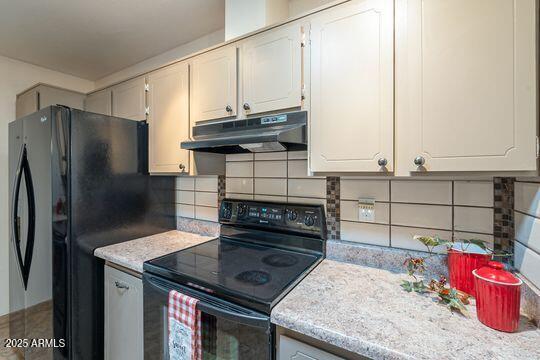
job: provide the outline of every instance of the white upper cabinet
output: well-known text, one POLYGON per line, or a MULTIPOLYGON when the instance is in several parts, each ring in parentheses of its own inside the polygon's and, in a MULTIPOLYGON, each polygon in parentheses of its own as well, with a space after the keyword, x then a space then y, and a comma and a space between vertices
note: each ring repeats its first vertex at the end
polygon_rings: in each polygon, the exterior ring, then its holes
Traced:
POLYGON ((110 89, 105 89, 100 91, 87 95, 85 102, 85 110, 91 112, 110 116, 112 113, 112 93, 110 89))
POLYGON ((39 95, 38 90, 34 88, 24 93, 18 95, 16 101, 16 117, 19 118, 33 113, 39 110, 39 95))
POLYGON ((151 173, 180 173, 189 171, 189 151, 180 148, 180 143, 189 139, 189 67, 187 63, 182 62, 148 74, 148 103, 149 111, 148 115, 149 137, 149 169, 151 173))
POLYGON ((397 0, 396 5, 396 121, 398 142, 399 169, 405 174, 411 171, 511 171, 536 170, 536 83, 536 0, 428 0, 397 0))
POLYGON ((309 159, 311 172, 366 172, 393 171, 393 123, 394 119, 393 98, 394 89, 393 68, 394 55, 393 46, 393 0, 356 0, 320 13, 314 17, 311 23, 311 115, 309 145, 309 159))
POLYGON ((112 97, 113 101, 112 112, 113 116, 135 120, 146 120, 145 99, 145 77, 143 76, 122 83, 117 85, 112 88, 112 97))
POLYGON ((191 113, 194 122, 228 117, 237 115, 237 51, 236 46, 226 46, 195 57, 192 64, 191 104, 192 108, 191 113))
POLYGON ((242 46, 242 90, 243 94, 242 109, 245 115, 275 111, 302 106, 301 92, 302 84, 302 29, 300 25, 295 24, 278 28, 249 38, 242 46))

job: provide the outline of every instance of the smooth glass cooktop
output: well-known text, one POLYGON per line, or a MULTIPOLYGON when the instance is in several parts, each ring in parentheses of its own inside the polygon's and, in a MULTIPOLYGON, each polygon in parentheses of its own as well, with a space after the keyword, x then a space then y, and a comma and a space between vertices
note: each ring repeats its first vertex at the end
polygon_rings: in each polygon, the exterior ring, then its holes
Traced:
POLYGON ((195 284, 215 290, 224 289, 228 292, 248 299, 270 303, 275 299, 293 282, 317 261, 320 257, 315 255, 290 251, 276 248, 235 241, 223 238, 219 238, 196 246, 173 253, 147 262, 152 269, 158 269, 160 275, 175 281, 177 276, 186 277, 195 284))

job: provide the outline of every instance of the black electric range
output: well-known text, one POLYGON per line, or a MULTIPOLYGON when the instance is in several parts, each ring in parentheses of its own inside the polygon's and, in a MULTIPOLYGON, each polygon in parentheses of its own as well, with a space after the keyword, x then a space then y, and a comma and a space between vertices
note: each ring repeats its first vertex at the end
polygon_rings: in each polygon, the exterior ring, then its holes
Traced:
POLYGON ((325 257, 326 223, 323 205, 287 204, 225 199, 220 206, 219 219, 222 225, 220 237, 198 245, 148 261, 144 265, 143 283, 144 287, 145 359, 167 359, 166 304, 168 292, 173 289, 198 299, 198 308, 201 312, 203 325, 203 359, 223 358, 248 359, 256 354, 261 359, 274 357, 275 331, 269 317, 272 308, 304 277, 325 257))

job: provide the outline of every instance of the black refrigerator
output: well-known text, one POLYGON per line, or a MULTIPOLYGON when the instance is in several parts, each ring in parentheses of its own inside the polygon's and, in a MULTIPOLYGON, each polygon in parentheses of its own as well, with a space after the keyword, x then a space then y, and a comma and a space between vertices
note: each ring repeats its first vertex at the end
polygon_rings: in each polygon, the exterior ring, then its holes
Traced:
POLYGON ((26 359, 103 359, 103 262, 92 255, 96 248, 170 230, 175 228, 174 177, 148 176, 147 123, 91 113, 60 106, 52 106, 9 123, 10 231, 10 338, 27 339, 48 339, 48 343, 20 344, 27 347, 20 349, 26 359))

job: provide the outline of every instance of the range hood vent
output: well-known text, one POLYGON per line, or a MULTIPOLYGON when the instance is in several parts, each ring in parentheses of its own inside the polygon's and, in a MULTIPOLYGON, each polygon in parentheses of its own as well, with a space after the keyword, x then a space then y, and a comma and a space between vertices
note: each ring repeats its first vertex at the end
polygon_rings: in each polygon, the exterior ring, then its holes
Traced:
POLYGON ((284 114, 215 123, 194 125, 193 130, 193 140, 181 142, 181 148, 195 151, 227 154, 255 152, 270 152, 290 150, 307 150, 307 111, 301 111, 284 114))

